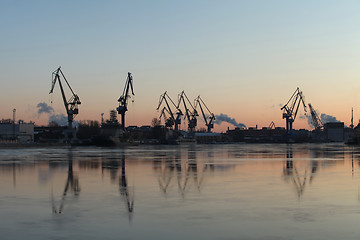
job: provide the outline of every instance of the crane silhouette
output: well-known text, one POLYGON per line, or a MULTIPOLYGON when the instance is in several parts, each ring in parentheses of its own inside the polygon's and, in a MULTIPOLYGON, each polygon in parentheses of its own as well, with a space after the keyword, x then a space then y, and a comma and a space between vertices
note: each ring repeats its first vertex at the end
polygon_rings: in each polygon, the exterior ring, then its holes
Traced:
POLYGON ((66 135, 65 133, 66 139, 67 140, 71 140, 71 139, 76 137, 73 127, 73 121, 75 117, 79 112, 78 105, 82 104, 77 94, 75 94, 66 78, 63 73, 61 69, 61 67, 60 67, 52 73, 52 86, 50 91, 49 94, 52 94, 56 83, 58 81, 63 101, 67 115, 68 119, 68 129, 66 135), (72 96, 67 100, 60 76, 63 78, 72 94, 72 96))
POLYGON ((128 103, 128 99, 130 98, 129 91, 130 87, 131 89, 132 95, 135 95, 133 89, 133 78, 130 72, 128 72, 128 75, 123 92, 123 94, 118 98, 119 105, 117 108, 118 114, 121 114, 121 118, 122 130, 125 131, 125 114, 128 109, 127 107, 128 103))

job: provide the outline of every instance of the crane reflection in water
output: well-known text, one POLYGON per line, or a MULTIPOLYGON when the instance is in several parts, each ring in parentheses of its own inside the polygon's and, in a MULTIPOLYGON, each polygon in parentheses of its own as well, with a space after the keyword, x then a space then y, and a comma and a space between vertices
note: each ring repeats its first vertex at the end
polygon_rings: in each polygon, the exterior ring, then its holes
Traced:
POLYGON ((286 159, 283 171, 284 180, 287 182, 292 183, 297 193, 297 198, 298 196, 299 200, 304 193, 307 182, 308 180, 309 184, 311 184, 318 169, 318 161, 314 160, 313 159, 310 163, 311 172, 309 175, 308 167, 305 167, 305 169, 299 170, 300 168, 295 165, 293 158, 293 148, 291 144, 287 145, 286 159))
POLYGON ((103 159, 102 162, 102 170, 107 170, 111 173, 110 174, 111 181, 115 183, 117 178, 118 178, 119 191, 124 203, 125 203, 127 212, 128 213, 129 221, 131 221, 133 216, 134 206, 134 188, 129 186, 128 187, 128 182, 126 172, 126 161, 125 152, 121 150, 120 155, 120 156, 116 155, 107 159, 103 159), (120 167, 121 171, 119 175, 118 174, 120 167))
POLYGON ((126 175, 126 171, 125 156, 124 152, 122 152, 121 157, 121 174, 119 178, 119 187, 120 193, 123 198, 125 203, 126 203, 128 212, 129 214, 129 220, 131 220, 134 208, 134 189, 132 188, 128 187, 128 183, 126 175))
POLYGON ((208 153, 209 160, 208 164, 198 160, 196 154, 196 150, 194 146, 190 145, 187 150, 187 159, 183 158, 181 152, 182 148, 178 148, 173 152, 161 153, 157 153, 154 157, 153 163, 153 167, 154 171, 158 174, 158 181, 161 192, 166 196, 172 186, 176 185, 181 196, 184 198, 187 193, 190 189, 193 185, 195 189, 200 192, 203 186, 205 180, 205 176, 207 172, 214 171, 214 164, 211 163, 210 157, 213 157, 214 154, 208 153), (192 185, 191 180, 194 180, 192 185))
POLYGON ((72 149, 69 149, 68 156, 68 173, 65 185, 60 202, 60 204, 58 208, 56 206, 53 191, 52 194, 52 212, 55 214, 62 214, 64 209, 64 208, 69 191, 73 193, 76 198, 78 197, 81 189, 80 190, 79 177, 76 175, 74 175, 73 168, 73 156, 72 149))

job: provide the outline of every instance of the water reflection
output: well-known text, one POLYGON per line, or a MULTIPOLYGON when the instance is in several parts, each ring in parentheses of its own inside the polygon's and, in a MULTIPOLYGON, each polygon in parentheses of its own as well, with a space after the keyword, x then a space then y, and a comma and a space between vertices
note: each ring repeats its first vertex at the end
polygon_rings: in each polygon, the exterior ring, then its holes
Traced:
POLYGON ((129 220, 133 219, 132 218, 134 206, 134 189, 129 187, 128 186, 125 167, 126 166, 125 161, 125 156, 124 152, 122 152, 121 157, 121 174, 119 178, 119 188, 121 196, 123 196, 124 201, 127 207, 127 208, 129 215, 129 220))
MULTIPOLYGON (((360 235, 360 231, 356 227, 360 195, 359 187, 360 179, 360 148, 331 144, 302 144, 286 145, 235 144, 231 145, 147 146, 135 146, 120 148, 27 149, 0 151, 0 213, 3 218, 0 222, 0 232, 12 239, 26 238, 27 234, 42 229, 45 238, 66 233, 66 239, 88 239, 105 237, 108 233, 128 239, 163 239, 171 235, 178 239, 191 238, 224 239, 231 238, 230 234, 236 233, 241 239, 291 239, 295 234, 282 230, 286 229, 297 230, 299 221, 303 229, 315 233, 310 237, 300 230, 296 233, 299 238, 313 239, 316 231, 324 231, 335 223, 355 227, 348 230, 360 235), (258 229, 272 231, 269 235, 258 229), (163 226, 167 226, 165 235, 160 235, 164 230, 163 226), (133 186, 136 178, 136 190, 133 186), (171 220, 175 224, 168 224, 171 220), (16 229, 21 229, 24 234, 16 229)), ((40 233, 32 234, 32 239, 37 239, 40 233)), ((343 238, 352 240, 354 235, 343 238)))
POLYGON ((56 207, 54 195, 52 191, 52 198, 51 196, 52 202, 52 212, 55 214, 62 214, 65 205, 67 194, 68 196, 68 191, 70 190, 71 194, 72 192, 77 199, 78 197, 80 192, 80 188, 79 179, 78 175, 74 175, 73 168, 73 156, 72 149, 69 149, 68 154, 68 173, 67 178, 63 192, 60 202, 60 204, 58 208, 56 207))
MULTIPOLYGON (((286 145, 286 156, 284 165, 283 170, 283 175, 285 182, 292 183, 299 199, 303 196, 306 186, 313 183, 314 179, 318 172, 320 167, 324 168, 335 167, 339 163, 343 163, 345 160, 345 152, 344 145, 306 145, 304 149, 302 145, 286 145), (296 159, 294 159, 294 148, 296 148, 296 159)), ((355 153, 351 150, 351 154, 355 153)), ((353 165, 351 169, 354 169, 353 165)))
POLYGON ((178 148, 172 151, 162 154, 155 154, 153 162, 153 169, 156 174, 160 190, 166 197, 169 192, 169 188, 176 184, 179 193, 183 199, 185 197, 186 193, 190 191, 193 186, 196 191, 200 192, 203 186, 207 174, 214 171, 215 169, 213 162, 213 155, 212 151, 207 151, 208 158, 205 163, 203 159, 199 160, 197 158, 197 152, 196 145, 191 145, 185 149, 187 153, 185 157, 182 153, 183 148, 178 148))
POLYGON ((293 155, 293 150, 292 145, 287 145, 286 159, 286 163, 284 168, 283 171, 284 179, 286 182, 290 182, 294 184, 293 185, 297 193, 298 198, 300 199, 304 192, 306 183, 307 175, 307 170, 305 167, 304 174, 299 173, 299 172, 296 166, 294 166, 293 155))
POLYGON ((129 221, 131 221, 133 216, 134 206, 134 188, 128 186, 128 182, 126 172, 126 159, 124 149, 119 153, 114 153, 113 156, 108 157, 104 156, 101 161, 102 171, 107 170, 110 174, 110 178, 112 183, 118 183, 119 189, 120 194, 125 204, 128 215, 129 221), (119 170, 120 168, 120 173, 118 176, 119 170))

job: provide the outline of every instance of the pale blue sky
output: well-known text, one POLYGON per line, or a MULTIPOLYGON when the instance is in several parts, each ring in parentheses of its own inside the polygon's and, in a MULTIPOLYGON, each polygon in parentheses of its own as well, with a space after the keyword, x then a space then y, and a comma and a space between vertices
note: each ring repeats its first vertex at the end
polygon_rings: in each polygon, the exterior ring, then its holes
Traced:
MULTIPOLYGON (((279 127, 284 125, 278 105, 287 101, 296 87, 300 87, 308 101, 321 112, 332 115, 349 125, 351 107, 355 107, 355 116, 360 110, 357 106, 360 101, 360 83, 359 79, 360 47, 360 1, 354 1, 56 1, 6 1, 0 0, 0 79, 2 87, 0 102, 1 118, 11 117, 12 109, 16 107, 19 118, 29 121, 42 122, 45 116, 40 118, 35 114, 37 102, 50 103, 51 72, 61 65, 70 83, 82 101, 78 119, 100 119, 101 111, 107 116, 109 110, 117 107, 117 100, 122 91, 128 70, 133 73, 136 97, 134 104, 129 104, 128 123, 134 125, 149 124, 152 118, 158 116, 156 110, 159 97, 166 89, 174 99, 183 89, 192 100, 200 94, 212 111, 217 114, 224 113, 249 126, 266 126, 273 120, 279 127)), ((58 113, 64 112, 58 89, 54 91, 53 106, 58 113)))

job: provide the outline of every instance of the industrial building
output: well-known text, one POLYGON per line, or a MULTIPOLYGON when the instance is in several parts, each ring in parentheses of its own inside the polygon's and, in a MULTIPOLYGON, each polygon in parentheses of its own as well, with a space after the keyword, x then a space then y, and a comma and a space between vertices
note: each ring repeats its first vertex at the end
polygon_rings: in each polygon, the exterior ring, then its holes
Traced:
POLYGON ((19 121, 16 125, 16 123, 0 123, 0 142, 4 143, 8 142, 29 143, 34 141, 34 124, 32 123, 24 123, 23 121, 19 121))
POLYGON ((344 140, 344 123, 342 122, 331 122, 324 124, 324 127, 327 138, 328 141, 335 142, 343 142, 344 140))

